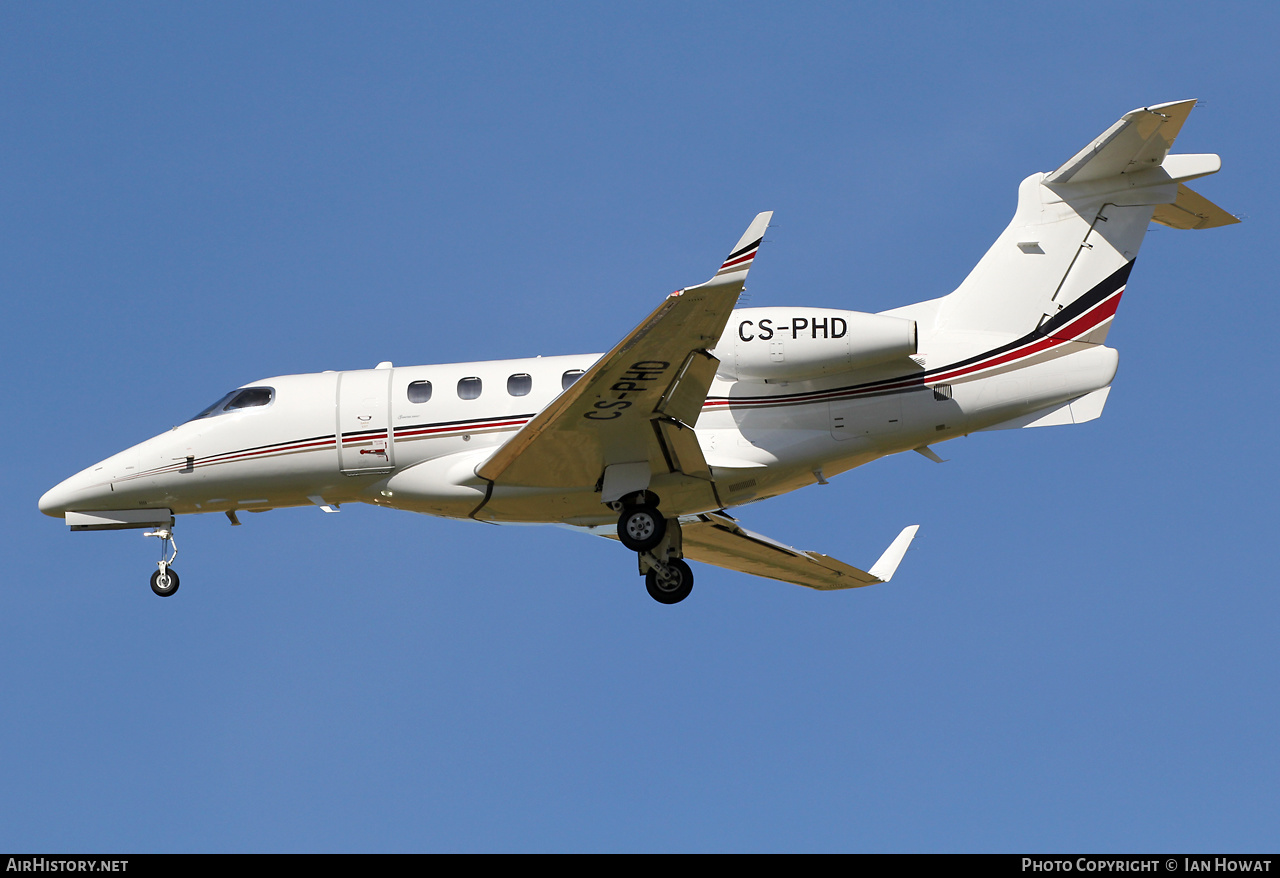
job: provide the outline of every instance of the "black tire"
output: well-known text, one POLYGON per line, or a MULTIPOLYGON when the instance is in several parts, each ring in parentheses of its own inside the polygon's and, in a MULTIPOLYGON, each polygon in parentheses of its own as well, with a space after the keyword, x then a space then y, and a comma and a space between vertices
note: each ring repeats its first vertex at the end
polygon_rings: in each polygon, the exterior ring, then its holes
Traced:
POLYGON ((666 524, 665 518, 655 506, 641 505, 643 506, 630 506, 624 509, 620 516, 617 531, 620 540, 627 549, 637 552, 646 552, 658 546, 665 536, 666 524))
POLYGON ((165 577, 167 581, 167 585, 161 582, 161 571, 157 570, 152 575, 150 581, 151 588, 155 594, 161 597, 169 597, 176 593, 179 587, 179 578, 176 572, 173 568, 166 568, 165 577))
POLYGON ((675 604, 685 599, 691 593, 694 577, 689 565, 680 559, 670 559, 667 563, 667 573, 664 577, 657 569, 651 569, 646 575, 646 586, 651 597, 662 604, 675 604))

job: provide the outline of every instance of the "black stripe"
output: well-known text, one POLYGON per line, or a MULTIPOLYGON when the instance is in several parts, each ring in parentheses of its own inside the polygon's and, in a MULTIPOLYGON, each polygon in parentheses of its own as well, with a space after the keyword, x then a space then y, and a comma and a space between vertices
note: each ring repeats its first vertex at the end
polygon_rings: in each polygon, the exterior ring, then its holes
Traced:
POLYGON ((762 243, 763 237, 757 239, 753 242, 731 253, 724 261, 727 262, 732 260, 759 246, 762 243))
POLYGON ((1038 329, 1039 334, 1046 337, 1051 336, 1065 325, 1108 297, 1126 284, 1134 263, 1132 259, 1103 281, 1060 312, 1038 329))
POLYGON ((1102 301, 1125 285, 1134 261, 1130 261, 1102 281, 1046 323, 1014 341, 974 357, 921 373, 922 382, 931 376, 972 365, 982 360, 996 357, 1022 346, 1050 337, 1063 326, 1102 301))
MULTIPOLYGON (((317 442, 334 442, 337 438, 332 434, 322 436, 272 443, 230 451, 220 452, 196 458, 195 466, 205 466, 233 462, 240 456, 270 450, 279 452, 294 446, 317 442)), ((398 426, 393 429, 397 432, 421 429, 437 429, 451 427, 461 427, 470 424, 511 420, 531 419, 534 414, 520 414, 507 417, 492 417, 423 424, 398 426)), ((129 475, 129 479, 154 475, 183 468, 186 463, 176 462, 129 475)), ((385 428, 347 432, 341 434, 344 440, 388 435, 385 428)), ((304 451, 320 451, 324 448, 294 449, 304 451)))
POLYGON ((320 441, 331 441, 335 438, 332 434, 307 439, 291 440, 252 447, 235 451, 221 452, 205 456, 204 458, 197 458, 197 463, 223 457, 229 455, 241 454, 283 446, 320 441))
POLYGON ((344 439, 355 437, 371 436, 386 435, 386 428, 375 428, 355 431, 345 431, 341 434, 344 439))
POLYGON ((442 422, 437 422, 402 425, 394 426, 395 432, 422 429, 437 429, 456 426, 464 426, 477 423, 527 419, 534 418, 535 414, 518 414, 507 416, 497 416, 442 422))

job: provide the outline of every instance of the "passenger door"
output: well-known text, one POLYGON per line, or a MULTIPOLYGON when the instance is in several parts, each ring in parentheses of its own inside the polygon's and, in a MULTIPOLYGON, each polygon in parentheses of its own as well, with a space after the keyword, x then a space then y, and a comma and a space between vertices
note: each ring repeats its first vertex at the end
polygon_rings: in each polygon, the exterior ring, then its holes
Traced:
POLYGON ((391 471, 393 464, 393 442, 389 427, 390 392, 392 368, 341 372, 338 376, 337 407, 337 430, 340 472, 350 475, 377 473, 391 471))

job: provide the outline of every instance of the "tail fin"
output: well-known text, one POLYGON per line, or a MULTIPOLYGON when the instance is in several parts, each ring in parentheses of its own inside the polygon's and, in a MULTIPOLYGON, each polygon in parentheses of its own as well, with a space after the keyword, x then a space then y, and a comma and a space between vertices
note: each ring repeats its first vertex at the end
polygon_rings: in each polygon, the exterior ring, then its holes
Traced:
POLYGON ((1179 229, 1210 228, 1239 221, 1184 185, 1185 181, 1217 172, 1221 163, 1217 155, 1168 155, 1172 144, 1196 101, 1190 100, 1141 108, 1127 114, 1055 172, 1030 176, 1020 184, 1017 210, 1013 220, 958 289, 939 301, 936 326, 940 329, 998 332, 1019 336, 1036 330, 1047 336, 1068 333, 1077 340, 1103 343, 1133 262, 1151 220, 1179 229))

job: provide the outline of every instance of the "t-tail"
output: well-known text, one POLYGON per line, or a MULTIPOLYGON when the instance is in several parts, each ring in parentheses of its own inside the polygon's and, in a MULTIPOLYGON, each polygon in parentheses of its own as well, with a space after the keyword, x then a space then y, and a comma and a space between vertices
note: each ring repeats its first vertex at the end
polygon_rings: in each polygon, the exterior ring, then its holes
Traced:
POLYGON ((1185 182, 1219 171, 1220 157, 1210 154, 1169 154, 1174 141, 1196 100, 1185 100, 1138 109, 1128 113, 1054 172, 1034 174, 1021 182, 1014 219, 954 293, 935 301, 933 328, 943 332, 1005 333, 1015 337, 1032 335, 1103 344, 1135 258, 1151 220, 1176 229, 1206 229, 1238 222, 1233 216, 1187 187, 1185 182))

